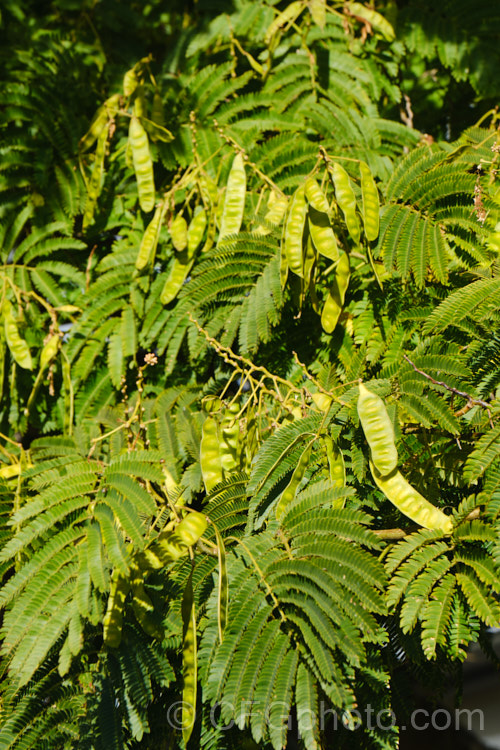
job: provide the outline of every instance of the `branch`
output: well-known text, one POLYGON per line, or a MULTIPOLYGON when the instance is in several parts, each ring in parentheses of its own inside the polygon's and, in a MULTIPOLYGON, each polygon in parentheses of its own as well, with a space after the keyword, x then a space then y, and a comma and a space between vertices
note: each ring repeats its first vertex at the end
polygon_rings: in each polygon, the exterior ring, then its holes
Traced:
POLYGON ((467 399, 467 409, 464 406, 455 416, 460 416, 473 406, 476 405, 480 405, 490 411, 490 404, 469 394, 469 393, 459 390, 442 381, 438 381, 428 374, 421 370, 404 354, 403 357, 412 367, 418 374, 420 374, 434 384, 440 386, 453 393, 466 399, 467 399))

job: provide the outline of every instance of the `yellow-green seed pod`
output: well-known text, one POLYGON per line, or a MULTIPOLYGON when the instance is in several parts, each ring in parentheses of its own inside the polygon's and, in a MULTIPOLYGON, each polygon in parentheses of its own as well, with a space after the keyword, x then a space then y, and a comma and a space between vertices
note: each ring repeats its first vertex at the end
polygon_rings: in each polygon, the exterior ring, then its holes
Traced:
POLYGON ((176 255, 160 297, 160 301, 165 305, 173 301, 179 292, 195 260, 193 259, 187 249, 176 255))
POLYGON ((393 425, 383 401, 379 396, 373 393, 360 382, 357 409, 361 424, 371 451, 371 458, 379 474, 385 477, 397 468, 398 458, 393 425))
POLYGON ((238 153, 234 158, 229 175, 221 218, 218 245, 227 236, 235 234, 239 232, 243 218, 246 193, 246 175, 244 162, 242 154, 238 153))
POLYGON ((408 483, 398 470, 394 469, 390 474, 383 477, 371 461, 370 466, 375 481, 378 487, 395 507, 414 522, 425 528, 433 530, 442 530, 443 534, 450 534, 453 526, 451 519, 439 509, 433 505, 408 483))
POLYGON ((322 392, 318 391, 318 392, 312 394, 311 396, 314 403, 319 410, 326 413, 329 409, 332 403, 332 398, 326 394, 322 392))
POLYGON ((163 205, 160 204, 156 209, 154 216, 144 232, 136 262, 136 268, 140 270, 154 263, 155 256, 160 232, 160 226, 163 209, 163 205))
POLYGON ((240 428, 239 421, 236 417, 240 410, 240 406, 238 402, 233 402, 224 412, 221 427, 220 453, 222 470, 225 477, 235 470, 239 469, 240 445, 240 428))
POLYGON ((295 0, 282 11, 274 19, 266 31, 265 40, 266 46, 270 42, 273 36, 282 28, 295 22, 300 14, 304 9, 306 5, 303 0, 295 0))
POLYGON ((280 252, 280 281, 281 289, 285 288, 288 277, 288 271, 289 271, 285 249, 284 243, 282 241, 280 252))
POLYGON ((123 614, 125 606, 125 600, 130 588, 129 581, 114 571, 112 576, 110 593, 109 595, 106 613, 103 620, 103 636, 104 642, 108 647, 116 648, 120 645, 122 634, 123 614))
POLYGON ((2 467, 0 470, 0 477, 6 480, 19 476, 21 472, 21 465, 17 463, 11 465, 2 467))
POLYGON ((326 20, 326 0, 309 0, 308 4, 309 10, 314 21, 322 30, 325 26, 326 20))
POLYGON ((253 233, 265 235, 270 234, 272 230, 269 226, 279 226, 286 212, 288 205, 288 199, 286 195, 276 192, 273 188, 269 195, 267 206, 268 209, 264 217, 265 224, 257 226, 253 233))
POLYGON ((314 207, 309 206, 308 215, 308 226, 311 237, 317 252, 331 260, 336 261, 339 259, 339 250, 336 238, 330 223, 329 217, 326 213, 317 211, 314 207))
POLYGON ((135 115, 132 115, 130 122, 129 133, 129 139, 131 147, 134 167, 138 188, 139 202, 141 209, 146 212, 153 210, 155 202, 155 191, 153 165, 150 153, 148 138, 145 130, 141 123, 135 115))
POLYGON ((347 254, 342 251, 335 272, 335 276, 330 288, 321 313, 321 320, 322 326, 326 333, 331 334, 335 328, 337 324, 344 305, 345 297, 349 282, 350 272, 349 258, 347 254))
POLYGON ((190 546, 196 543, 203 534, 208 526, 208 522, 205 516, 201 513, 196 511, 192 511, 185 516, 175 528, 174 533, 185 545, 190 546))
POLYGON ((218 484, 223 480, 220 450, 220 445, 218 424, 214 416, 208 415, 203 424, 200 446, 200 463, 202 475, 207 494, 218 484))
POLYGON ((304 281, 305 281, 303 294, 305 295, 307 285, 312 279, 317 258, 316 251, 310 235, 308 233, 304 254, 304 267, 303 265, 304 281))
POLYGON ((305 183, 305 192, 308 203, 317 211, 325 213, 329 213, 329 206, 328 201, 317 182, 313 177, 309 177, 305 183))
POLYGON ((379 210, 380 210, 378 190, 371 172, 367 164, 360 162, 361 184, 363 208, 363 221, 366 239, 370 242, 376 240, 379 234, 379 210))
POLYGON ((359 244, 360 232, 360 228, 356 212, 356 200, 354 192, 352 188, 349 176, 345 169, 339 163, 333 163, 328 167, 334 183, 337 202, 343 212, 346 225, 349 233, 356 244, 359 244))
POLYGON ((87 197, 82 224, 84 229, 94 221, 94 214, 98 199, 101 192, 104 180, 104 166, 109 128, 109 123, 107 123, 102 130, 98 138, 95 157, 89 182, 88 184, 87 197))
POLYGON ((187 230, 187 242, 188 252, 192 254, 198 249, 203 237, 207 223, 207 218, 205 210, 202 206, 198 206, 195 211, 192 219, 187 230))
POLYGON ((393 27, 388 20, 379 13, 371 8, 358 2, 347 2, 344 7, 353 15, 366 21, 373 29, 381 34, 387 41, 392 42, 395 38, 395 32, 393 27))
POLYGON ((196 715, 197 687, 197 647, 195 606, 192 585, 192 579, 190 575, 184 592, 181 609, 182 613, 183 629, 183 671, 182 710, 181 724, 184 743, 186 747, 193 729, 196 715))
MULTIPOLYGON (((323 440, 326 450, 329 467, 329 471, 330 479, 334 488, 340 489, 345 486, 345 466, 342 453, 334 443, 329 435, 324 435, 323 440)), ((345 502, 345 498, 342 498, 333 503, 333 507, 336 508, 343 507, 345 502)))
POLYGON ((123 90, 124 96, 128 98, 134 93, 136 89, 138 84, 138 80, 136 72, 135 67, 125 72, 123 80, 123 90))
POLYGON ((109 98, 105 102, 98 110, 91 124, 89 131, 84 135, 80 141, 79 148, 82 153, 92 147, 101 134, 102 131, 109 121, 115 117, 118 111, 120 96, 118 93, 109 98))
POLYGON ((307 468, 309 464, 309 460, 313 441, 309 443, 303 452, 293 473, 289 483, 283 492, 276 506, 276 517, 279 522, 281 520, 286 509, 293 500, 307 468))
POLYGON ((59 349, 60 343, 60 337, 58 333, 54 333, 48 340, 44 346, 41 352, 40 357, 40 368, 43 369, 49 364, 56 355, 59 349))
POLYGON ((163 102, 159 91, 155 91, 153 99, 151 114, 151 118, 154 123, 160 127, 164 127, 165 123, 164 111, 163 102))
POLYGON ((5 300, 2 309, 2 313, 4 320, 4 330, 6 343, 15 361, 21 368, 31 370, 33 369, 33 363, 29 347, 26 341, 20 336, 16 319, 14 318, 13 309, 10 301, 5 300))
POLYGON ((182 214, 178 214, 173 221, 169 229, 173 245, 177 252, 181 252, 185 250, 188 244, 187 237, 187 233, 188 229, 186 220, 182 214))
POLYGON ((289 210, 285 229, 284 246, 287 264, 290 270, 300 277, 303 277, 303 234, 306 220, 307 206, 305 195, 305 188, 302 186, 297 189, 292 198, 289 210))

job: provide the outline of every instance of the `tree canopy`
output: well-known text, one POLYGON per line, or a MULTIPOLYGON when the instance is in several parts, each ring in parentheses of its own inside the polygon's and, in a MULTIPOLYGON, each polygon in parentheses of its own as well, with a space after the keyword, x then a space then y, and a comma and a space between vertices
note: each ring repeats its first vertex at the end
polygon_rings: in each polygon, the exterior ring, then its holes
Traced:
POLYGON ((422 680, 438 692, 449 673, 457 677, 471 641, 488 648, 488 630, 500 622, 500 209, 497 39, 500 10, 466 0, 332 3, 323 0, 143 3, 5 0, 0 23, 0 275, 0 572, 1 643, 0 750, 167 748, 327 748, 393 748, 412 705, 411 680, 422 680), (356 727, 356 718, 368 705, 377 715, 393 711, 394 723, 356 727))

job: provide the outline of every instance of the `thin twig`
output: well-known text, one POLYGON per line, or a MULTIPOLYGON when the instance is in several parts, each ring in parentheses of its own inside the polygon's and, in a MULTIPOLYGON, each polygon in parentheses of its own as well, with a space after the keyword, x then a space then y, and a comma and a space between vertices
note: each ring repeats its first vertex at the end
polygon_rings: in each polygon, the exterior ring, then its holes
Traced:
POLYGON ((438 381, 428 374, 421 370, 404 354, 403 357, 412 367, 416 372, 424 377, 434 384, 440 386, 453 393, 466 399, 470 405, 480 405, 490 411, 490 404, 469 394, 469 393, 459 390, 442 381, 438 381))

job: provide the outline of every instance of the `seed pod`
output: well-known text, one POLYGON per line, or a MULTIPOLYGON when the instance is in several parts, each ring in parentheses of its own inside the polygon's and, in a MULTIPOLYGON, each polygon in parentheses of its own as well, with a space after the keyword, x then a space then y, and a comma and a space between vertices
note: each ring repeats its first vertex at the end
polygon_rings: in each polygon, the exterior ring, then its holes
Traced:
POLYGON ((322 310, 321 319, 322 326, 326 333, 331 334, 335 328, 341 314, 349 282, 350 274, 349 258, 347 254, 342 251, 339 261, 335 270, 335 276, 330 288, 322 310))
POLYGON ((224 412, 221 427, 220 453, 222 470, 225 477, 235 470, 239 468, 239 446, 240 428, 239 421, 235 418, 240 410, 240 406, 237 402, 233 402, 224 412))
POLYGON ((79 148, 82 153, 92 147, 101 134, 102 131, 109 121, 115 117, 118 111, 120 95, 116 94, 107 99, 102 106, 98 110, 91 124, 89 131, 84 135, 80 141, 79 148))
POLYGON ((192 576, 191 574, 183 594, 182 607, 183 635, 183 680, 182 703, 182 715, 181 724, 184 744, 187 745, 194 726, 196 712, 197 690, 197 649, 195 608, 192 584, 192 576))
POLYGON ((370 448, 372 461, 381 476, 386 476, 395 470, 398 462, 398 455, 395 443, 394 429, 383 400, 377 395, 369 391, 361 382, 359 388, 359 396, 357 406, 358 413, 364 433, 370 448))
POLYGON ((450 534, 453 527, 451 519, 427 500, 407 482, 407 481, 396 468, 388 475, 383 477, 371 461, 370 466, 376 484, 394 506, 413 521, 424 528, 440 530, 445 534, 450 534))
POLYGON ((306 470, 309 464, 309 461, 312 445, 315 439, 309 443, 303 452, 289 482, 285 490, 284 490, 276 507, 276 517, 278 521, 280 521, 287 507, 293 500, 299 485, 303 478, 306 470))
POLYGON ((159 91, 155 91, 153 99, 151 114, 151 118, 153 122, 161 127, 164 127, 165 123, 164 111, 163 102, 159 91))
POLYGON ((218 245, 227 236, 238 233, 240 229, 243 217, 246 193, 246 173, 242 153, 238 153, 234 158, 229 175, 221 218, 218 245))
POLYGON ((84 228, 93 223, 95 209, 102 187, 104 180, 104 165, 109 128, 109 123, 107 123, 102 130, 98 139, 94 161, 90 178, 88 185, 87 196, 82 224, 84 228))
POLYGON ((133 94, 136 89, 138 84, 138 80, 136 72, 135 67, 129 70, 124 74, 123 83, 123 90, 124 96, 128 98, 133 94))
POLYGON ((266 45, 268 45, 272 38, 280 29, 289 24, 293 24, 305 7, 305 4, 303 0, 294 0, 281 12, 278 15, 272 22, 266 31, 265 40, 266 45))
POLYGON ((12 355, 17 364, 24 369, 33 370, 33 364, 29 347, 25 340, 20 336, 17 323, 14 317, 11 303, 6 299, 3 304, 2 313, 4 320, 4 325, 5 339, 12 355))
POLYGON ((18 476, 21 472, 21 465, 17 463, 11 465, 2 467, 0 470, 0 478, 7 480, 18 476))
POLYGON ((141 270, 154 262, 160 231, 160 226, 163 209, 163 205, 161 203, 156 209, 155 213, 151 221, 145 231, 141 243, 135 266, 137 270, 141 270))
POLYGON ((329 218, 327 214, 322 212, 317 211, 314 207, 309 206, 308 215, 308 225, 309 231, 316 249, 320 254, 334 261, 339 260, 339 251, 335 235, 331 226, 329 218))
POLYGON ((350 235, 356 244, 359 244, 360 233, 360 229, 356 211, 356 201, 354 192, 351 185, 349 176, 345 169, 338 163, 334 163, 328 167, 334 183, 337 201, 344 215, 345 222, 350 235))
POLYGON ((348 11, 353 15, 366 21, 370 26, 381 34, 387 41, 392 42, 395 38, 395 33, 394 29, 387 19, 383 17, 380 13, 358 2, 347 2, 345 6, 348 11))
POLYGON ((186 249, 176 256, 170 269, 169 275, 166 281, 160 297, 160 299, 163 305, 169 304, 176 297, 182 286, 195 260, 186 249))
POLYGON ((322 30, 325 26, 326 20, 326 0, 309 0, 308 4, 309 10, 314 21, 322 30))
POLYGON ((113 648, 117 648, 120 644, 122 635, 123 615, 126 597, 130 588, 129 581, 114 571, 112 576, 110 593, 109 595, 106 613, 103 620, 103 638, 106 645, 113 648))
MULTIPOLYGON (((342 453, 334 443, 329 435, 324 435, 323 440, 327 454, 330 478, 333 486, 338 489, 345 487, 345 466, 342 453)), ((343 507, 345 500, 343 497, 340 504, 334 504, 333 508, 343 507)))
POLYGON ((153 165, 149 149, 148 137, 144 128, 136 116, 132 115, 130 122, 129 133, 129 139, 131 146, 132 154, 138 189, 138 193, 140 206, 143 211, 148 212, 154 208, 155 200, 155 191, 153 165))
POLYGON ((49 338, 47 342, 44 346, 41 352, 40 357, 40 368, 43 370, 52 360, 56 355, 59 349, 60 343, 60 338, 58 333, 55 333, 49 338))
POLYGON ((146 634, 154 638, 162 639, 164 632, 154 615, 154 607, 152 602, 145 589, 143 574, 138 565, 134 564, 131 568, 133 576, 131 581, 132 597, 132 608, 138 622, 146 634))
POLYGON ((203 207, 198 206, 195 211, 192 219, 187 230, 187 245, 189 253, 194 254, 201 242, 204 234, 207 223, 207 218, 206 213, 203 207))
POLYGON ((211 491, 213 487, 222 482, 222 466, 221 462, 219 438, 217 421, 213 416, 208 415, 203 424, 200 446, 200 464, 203 479, 207 494, 211 491))
POLYGON ((379 236, 379 197, 378 190, 371 172, 368 166, 364 162, 360 162, 361 184, 363 208, 363 219, 365 234, 368 241, 374 241, 379 236))
POLYGON ((186 220, 182 214, 178 214, 172 223, 169 230, 175 250, 181 252, 185 250, 187 246, 187 224, 186 220))
POLYGON ((185 516, 175 528, 174 533, 186 546, 191 546, 196 543, 206 530, 208 523, 206 518, 201 512, 192 511, 185 516))
POLYGON ((288 199, 286 195, 278 193, 274 189, 270 192, 267 205, 268 209, 264 218, 265 224, 257 226, 253 232, 257 234, 267 235, 271 233, 272 229, 268 227, 268 225, 279 226, 286 212, 288 204, 288 199))
POLYGON ((303 235, 306 218, 307 206, 304 187, 302 186, 296 190, 292 198, 286 223, 284 243, 285 253, 288 267, 298 276, 303 277, 303 235))
POLYGON ((318 212, 327 213, 329 212, 329 206, 328 201, 317 182, 313 177, 308 177, 305 183, 305 192, 308 203, 318 212))

